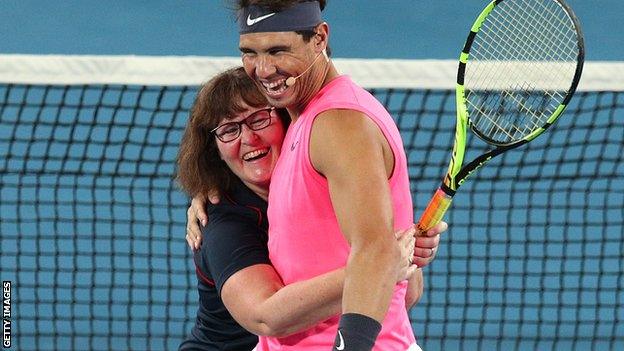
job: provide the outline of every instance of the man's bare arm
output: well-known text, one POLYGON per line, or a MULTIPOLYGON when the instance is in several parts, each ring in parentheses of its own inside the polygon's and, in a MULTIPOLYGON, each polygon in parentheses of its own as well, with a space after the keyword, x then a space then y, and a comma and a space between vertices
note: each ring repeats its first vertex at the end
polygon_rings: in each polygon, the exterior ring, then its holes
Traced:
POLYGON ((388 180, 394 166, 391 152, 383 135, 376 125, 367 117, 356 111, 346 110, 330 110, 317 117, 312 128, 310 151, 311 161, 316 170, 327 178, 332 204, 341 229, 351 246, 351 250, 347 265, 345 284, 342 303, 343 313, 355 313, 370 317, 381 323, 387 311, 396 280, 396 261, 399 249, 393 235, 393 215, 391 198, 388 180))

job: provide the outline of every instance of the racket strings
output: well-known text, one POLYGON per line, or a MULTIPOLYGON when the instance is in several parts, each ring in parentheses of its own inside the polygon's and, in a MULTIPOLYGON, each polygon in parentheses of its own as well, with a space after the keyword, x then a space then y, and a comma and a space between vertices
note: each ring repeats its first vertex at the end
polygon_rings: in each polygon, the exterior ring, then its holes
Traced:
MULTIPOLYGON (((496 74, 500 70, 504 70, 507 75, 515 73, 516 75, 510 78, 511 81, 521 81, 523 70, 513 70, 513 65, 517 65, 517 61, 535 62, 560 60, 562 58, 551 55, 544 55, 544 50, 540 53, 535 53, 529 54, 521 52, 517 49, 518 45, 514 48, 506 47, 504 43, 517 43, 522 41, 519 39, 519 33, 534 33, 532 37, 521 39, 525 42, 539 42, 541 48, 557 47, 557 42, 551 42, 547 43, 539 39, 541 37, 534 34, 537 32, 544 32, 545 28, 537 28, 527 29, 523 28, 513 32, 509 32, 505 38, 496 30, 484 30, 482 34, 485 39, 475 42, 476 50, 473 61, 476 59, 486 61, 491 57, 496 58, 503 65, 507 66, 483 71, 492 74, 496 74), (483 47, 481 43, 493 43, 503 43, 497 47, 491 44, 487 47, 483 47), (484 53, 483 57, 479 57, 480 53, 484 53)), ((551 77, 555 77, 560 76, 551 70, 544 69, 538 73, 542 76, 545 74, 551 77)), ((491 81, 492 77, 475 77, 476 81, 485 82, 491 81)), ((499 28, 503 27, 505 23, 498 21, 493 17, 494 25, 499 28)), ((532 67, 539 67, 535 65, 532 67)))
POLYGON ((505 144, 520 140, 535 130, 543 126, 565 98, 576 69, 578 51, 576 30, 573 22, 565 10, 553 0, 508 0, 502 2, 486 18, 473 43, 466 69, 466 101, 472 127, 496 143, 505 144))
MULTIPOLYGON (((558 47, 559 42, 545 42, 546 36, 537 34, 542 33, 554 32, 552 28, 545 28, 544 23, 553 22, 548 18, 539 15, 538 21, 519 23, 507 23, 500 20, 513 16, 530 17, 535 14, 527 12, 524 8, 520 14, 514 7, 508 6, 513 13, 496 16, 488 16, 489 22, 494 22, 493 29, 486 28, 481 34, 486 37, 480 42, 500 43, 498 48, 491 46, 492 49, 476 50, 475 56, 480 53, 485 53, 482 59, 488 59, 487 54, 497 58, 503 62, 511 62, 519 60, 534 61, 553 61, 561 58, 544 54, 544 48, 549 48, 558 47), (522 52, 517 49, 518 47, 526 49, 527 48, 535 47, 542 48, 541 53, 534 49, 532 53, 522 52), (507 29, 512 25, 518 26, 518 24, 524 26, 514 31, 507 29), (500 30, 506 30, 506 37, 500 34, 500 30), (540 45, 526 45, 532 42, 536 42, 540 45), (493 38, 486 38, 492 34, 496 37, 493 38), (514 44, 515 48, 506 44, 508 43, 514 44), (532 37, 527 37, 527 33, 532 34, 532 37), (501 53, 501 49, 507 51, 501 53), (520 37, 524 34, 524 38, 520 37)), ((546 11, 536 11, 543 14, 546 11)), ((479 47, 479 40, 475 43, 479 47)))
POLYGON ((564 40, 568 39, 565 47, 574 49, 576 45, 574 38, 575 32, 569 32, 571 28, 569 19, 565 14, 556 3, 551 1, 538 9, 530 9, 526 6, 519 7, 509 6, 508 9, 510 13, 506 15, 512 18, 519 18, 526 17, 536 19, 531 21, 514 22, 523 25, 523 26, 517 30, 510 32, 517 35, 525 35, 529 37, 528 43, 539 42, 540 46, 526 45, 526 49, 535 48, 534 53, 536 56, 553 60, 573 60, 577 57, 564 57, 572 50, 561 49, 564 40), (541 56, 547 53, 543 49, 550 49, 550 55, 541 56), (548 32, 549 36, 541 35, 548 32), (558 8, 559 12, 555 12, 558 8), (565 20, 568 20, 566 24, 565 20))
MULTIPOLYGON (((550 61, 559 60, 560 58, 551 53, 551 54, 544 52, 543 49, 551 46, 556 45, 545 41, 543 37, 535 34, 536 31, 543 30, 542 28, 535 28, 531 29, 521 29, 507 34, 507 38, 500 35, 495 35, 490 39, 504 44, 498 47, 498 51, 491 52, 491 55, 499 60, 505 60, 509 62, 522 60, 525 61, 550 61), (514 47, 508 47, 504 46, 505 42, 512 43, 519 43, 521 44, 514 47), (532 47, 526 44, 532 42, 540 45, 540 47, 534 46, 532 47), (519 48, 524 50, 522 53, 519 48)), ((484 32, 484 34, 500 34, 497 32, 484 32)))
POLYGON ((504 1, 498 13, 488 16, 485 23, 486 27, 480 34, 486 36, 494 34, 494 38, 487 38, 487 43, 498 44, 505 53, 497 52, 481 51, 485 55, 490 54, 497 59, 512 60, 517 60, 519 56, 528 60, 546 59, 550 61, 559 60, 575 60, 576 56, 563 57, 564 54, 576 51, 576 43, 574 29, 569 21, 565 24, 563 16, 556 16, 552 8, 545 7, 531 11, 526 7, 506 5, 504 1), (550 49, 551 55, 547 55, 546 50, 550 49), (527 50, 532 50, 531 54, 527 54, 527 50), (546 12, 552 16, 545 17, 546 12), (521 20, 528 17, 532 20, 521 20), (494 23, 488 27, 489 21, 494 23), (519 48, 526 51, 522 53, 519 48), (565 46, 562 51, 561 45, 565 46), (532 45, 536 43, 540 45, 532 45))
POLYGON ((499 93, 494 93, 490 95, 494 100, 488 100, 489 96, 484 103, 474 104, 469 101, 468 102, 476 112, 486 118, 487 122, 480 119, 481 125, 475 123, 474 127, 481 131, 485 135, 491 136, 497 133, 504 134, 510 140, 517 140, 543 125, 542 120, 543 114, 537 114, 536 111, 543 111, 548 110, 544 106, 546 101, 552 108, 552 98, 534 94, 531 96, 524 96, 521 98, 517 95, 509 91, 503 91, 499 93), (505 102, 510 100, 513 102, 512 106, 516 106, 516 115, 513 119, 509 118, 492 118, 488 116, 500 116, 509 115, 510 108, 505 107, 505 102), (494 106, 494 109, 485 109, 484 106, 494 106), (536 105, 541 107, 535 108, 536 105))

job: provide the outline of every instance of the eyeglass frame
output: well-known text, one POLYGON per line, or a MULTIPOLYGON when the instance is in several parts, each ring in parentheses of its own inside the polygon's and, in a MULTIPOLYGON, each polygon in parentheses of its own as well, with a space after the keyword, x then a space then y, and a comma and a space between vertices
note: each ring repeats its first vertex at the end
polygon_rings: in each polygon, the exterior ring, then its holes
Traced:
POLYGON ((224 143, 228 143, 233 141, 239 138, 242 133, 242 124, 246 125, 250 130, 254 131, 258 131, 266 128, 272 125, 273 115, 274 110, 275 112, 275 107, 269 107, 260 109, 250 114, 241 120, 239 121, 232 121, 224 123, 220 125, 209 131, 210 133, 214 134, 217 139, 224 143), (256 129, 248 124, 249 119, 255 116, 259 113, 267 110, 269 114, 267 120, 268 118, 269 123, 261 128, 256 129), (220 137, 216 130, 228 125, 236 125, 238 129, 237 135, 233 139, 225 141, 220 137))

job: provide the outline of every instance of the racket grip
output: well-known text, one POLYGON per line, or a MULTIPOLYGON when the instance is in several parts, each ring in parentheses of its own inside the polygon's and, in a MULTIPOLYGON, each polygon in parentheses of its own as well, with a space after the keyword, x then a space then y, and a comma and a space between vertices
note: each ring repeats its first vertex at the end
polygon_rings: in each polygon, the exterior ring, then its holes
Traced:
POLYGON ((417 225, 418 229, 423 233, 430 229, 439 223, 450 206, 452 201, 452 197, 453 196, 449 195, 440 188, 438 188, 421 217, 417 225))

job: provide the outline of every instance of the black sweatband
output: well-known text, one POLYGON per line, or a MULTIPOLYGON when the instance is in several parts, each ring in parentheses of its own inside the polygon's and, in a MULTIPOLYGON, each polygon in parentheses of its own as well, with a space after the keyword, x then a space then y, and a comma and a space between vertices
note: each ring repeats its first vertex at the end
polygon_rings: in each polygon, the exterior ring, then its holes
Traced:
POLYGON ((364 315, 355 313, 346 313, 341 316, 339 324, 334 346, 332 350, 337 351, 371 351, 378 335, 382 328, 382 325, 374 319, 364 315))
POLYGON ((237 15, 237 19, 239 27, 239 34, 266 32, 285 32, 309 30, 313 29, 322 22, 320 6, 319 1, 307 1, 298 3, 282 11, 276 12, 257 5, 250 5, 240 9, 237 15))

